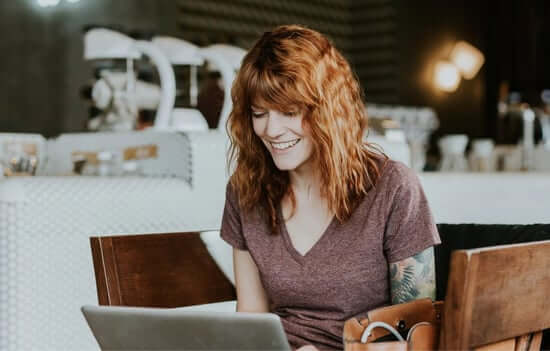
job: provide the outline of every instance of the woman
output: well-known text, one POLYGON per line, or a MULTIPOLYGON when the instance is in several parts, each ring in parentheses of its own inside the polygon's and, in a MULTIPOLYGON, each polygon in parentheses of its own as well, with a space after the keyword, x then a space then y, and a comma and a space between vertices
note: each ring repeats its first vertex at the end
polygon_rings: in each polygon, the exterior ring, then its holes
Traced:
POLYGON ((236 168, 228 184, 221 233, 222 238, 234 247, 234 266, 237 294, 237 311, 272 312, 280 316, 291 346, 305 350, 342 350, 342 326, 348 318, 364 316, 371 309, 425 296, 435 297, 433 245, 439 243, 439 237, 418 179, 405 165, 391 160, 363 141, 367 120, 359 86, 347 62, 328 40, 318 32, 298 26, 292 25, 278 27, 262 36, 245 57, 232 90, 234 106, 228 122, 231 143, 230 158, 236 168))

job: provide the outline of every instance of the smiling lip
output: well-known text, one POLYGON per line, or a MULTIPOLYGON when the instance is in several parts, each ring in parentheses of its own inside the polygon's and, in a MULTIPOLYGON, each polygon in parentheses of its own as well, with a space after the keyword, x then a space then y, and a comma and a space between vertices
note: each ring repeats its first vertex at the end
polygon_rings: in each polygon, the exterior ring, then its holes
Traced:
POLYGON ((292 140, 283 142, 269 142, 272 152, 280 154, 280 153, 284 153, 290 150, 291 149, 300 142, 300 138, 292 140))

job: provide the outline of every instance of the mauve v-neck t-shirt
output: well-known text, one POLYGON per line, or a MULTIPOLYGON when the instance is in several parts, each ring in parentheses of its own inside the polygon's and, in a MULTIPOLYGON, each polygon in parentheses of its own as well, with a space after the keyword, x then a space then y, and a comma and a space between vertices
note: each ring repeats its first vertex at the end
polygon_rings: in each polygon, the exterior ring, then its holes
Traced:
MULTIPOLYGON (((243 213, 239 210, 237 195, 228 184, 220 236, 235 248, 248 251, 256 264, 273 313, 280 317, 290 344, 294 349, 310 343, 321 350, 343 350, 342 335, 344 322, 351 317, 362 318, 370 310, 391 303, 388 264, 408 258, 440 242, 439 236, 425 196, 416 174, 402 163, 390 160, 384 166, 376 186, 369 191, 347 221, 341 223, 334 218, 320 238, 305 255, 300 254, 293 246, 283 220, 277 235, 270 233, 269 225, 257 212, 243 213)), ((282 213, 279 207, 278 214, 282 220, 282 213)))

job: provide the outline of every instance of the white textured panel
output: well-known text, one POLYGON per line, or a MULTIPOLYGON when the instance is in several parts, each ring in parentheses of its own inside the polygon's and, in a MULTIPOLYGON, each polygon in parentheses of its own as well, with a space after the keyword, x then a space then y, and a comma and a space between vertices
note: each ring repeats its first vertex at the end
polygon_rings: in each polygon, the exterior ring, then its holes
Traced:
MULTIPOLYGON (((143 133, 101 134, 83 134, 67 135, 48 142, 49 163, 43 166, 41 174, 65 174, 71 170, 70 155, 72 151, 101 150, 105 149, 119 151, 126 147, 155 143, 159 146, 159 159, 141 161, 145 173, 149 175, 176 176, 177 178, 36 177, 0 179, 0 351, 39 350, 98 350, 97 345, 80 312, 80 305, 97 303, 96 289, 89 240, 89 236, 102 235, 214 230, 219 229, 224 202, 227 177, 225 157, 227 138, 220 132, 201 132, 180 134, 147 132, 143 133)), ((210 252, 216 256, 220 250, 215 249, 210 252)), ((222 265, 223 260, 213 258, 222 265)))
POLYGON ((209 231, 207 232, 202 232, 200 236, 206 247, 209 253, 225 275, 234 285, 235 283, 234 273, 233 266, 233 247, 223 240, 220 236, 220 231, 209 231))
POLYGON ((197 311, 220 312, 236 312, 236 299, 231 301, 227 301, 215 303, 196 305, 177 308, 178 310, 193 311, 197 311))
MULTIPOLYGON (((79 309, 82 304, 97 304, 96 289, 89 240, 89 236, 102 235, 189 231, 205 228, 218 228, 221 220, 220 204, 213 204, 211 211, 196 211, 193 197, 199 195, 191 191, 188 183, 180 179, 64 177, 37 177, 33 178, 4 180, 3 186, 16 184, 24 189, 25 198, 21 201, 0 201, 0 351, 37 350, 97 350, 97 345, 87 327, 79 309)), ((223 193, 210 201, 223 203, 223 193)), ((206 192, 199 196, 204 201, 210 200, 206 192)))
POLYGON ((16 264, 18 257, 17 242, 14 237, 17 230, 16 223, 19 222, 17 207, 21 204, 7 203, 0 203, 0 350, 6 350, 9 348, 18 349, 16 333, 17 327, 11 322, 17 319, 18 307, 17 309, 18 283, 16 264))

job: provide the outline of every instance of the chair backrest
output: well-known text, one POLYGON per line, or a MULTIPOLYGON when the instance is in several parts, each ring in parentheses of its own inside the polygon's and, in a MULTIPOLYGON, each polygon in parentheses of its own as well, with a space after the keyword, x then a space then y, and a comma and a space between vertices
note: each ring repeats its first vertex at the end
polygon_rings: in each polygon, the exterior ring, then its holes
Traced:
POLYGON ((550 327, 550 268, 550 240, 531 243, 501 246, 478 249, 454 251, 451 258, 451 266, 444 309, 440 349, 457 350, 474 349, 480 346, 536 332, 550 327))
POLYGON ((521 243, 550 240, 550 224, 508 225, 510 224, 477 224, 473 223, 445 224, 440 224, 437 225, 441 241, 440 245, 435 246, 435 260, 437 300, 444 300, 446 295, 446 291, 450 269, 451 255, 455 250, 465 250, 491 246, 510 245, 521 243))
POLYGON ((181 233, 90 237, 99 304, 144 307, 177 307, 216 302, 234 300, 236 296, 234 287, 219 268, 208 252, 198 232, 181 233))

